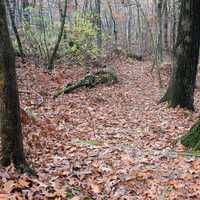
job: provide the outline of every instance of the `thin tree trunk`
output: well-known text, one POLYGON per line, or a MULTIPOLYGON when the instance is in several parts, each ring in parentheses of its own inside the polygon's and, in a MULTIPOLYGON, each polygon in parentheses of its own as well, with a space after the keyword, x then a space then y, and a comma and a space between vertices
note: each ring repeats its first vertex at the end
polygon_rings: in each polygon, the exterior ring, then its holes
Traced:
POLYGON ((168 35, 169 26, 168 25, 168 18, 169 20, 168 13, 168 2, 169 1, 165 0, 164 5, 164 42, 166 51, 169 52, 169 48, 168 35))
POLYGON ((109 1, 107 1, 108 7, 110 11, 111 18, 113 25, 114 40, 114 42, 115 50, 117 48, 118 36, 116 22, 114 18, 113 13, 112 7, 109 1))
POLYGON ((138 28, 137 32, 137 36, 136 36, 139 41, 139 54, 142 55, 142 33, 141 26, 140 11, 141 5, 139 6, 137 6, 137 24, 138 28))
POLYGON ((97 46, 100 50, 102 46, 102 33, 101 24, 102 26, 101 21, 101 0, 95 0, 96 12, 96 17, 95 15, 96 19, 97 33, 97 46))
POLYGON ((65 22, 67 11, 67 0, 65 0, 64 7, 64 13, 63 13, 61 25, 60 30, 58 37, 58 39, 55 46, 53 50, 53 52, 49 60, 48 67, 48 69, 52 70, 53 68, 54 62, 56 55, 58 49, 63 35, 64 28, 65 22))
POLYGON ((132 39, 131 35, 132 35, 131 31, 132 25, 131 27, 132 23, 133 15, 132 8, 130 5, 128 8, 128 14, 129 14, 127 26, 127 42, 128 52, 131 52, 131 39, 132 39))
POLYGON ((163 15, 162 17, 163 14, 162 12, 163 4, 163 0, 159 0, 156 6, 157 18, 157 50, 158 62, 162 62, 163 60, 163 42, 162 33, 163 31, 162 26, 163 22, 162 24, 163 15))
POLYGON ((27 0, 22 0, 23 14, 24 20, 25 18, 27 22, 30 23, 30 13, 28 9, 29 9, 29 1, 27 0))

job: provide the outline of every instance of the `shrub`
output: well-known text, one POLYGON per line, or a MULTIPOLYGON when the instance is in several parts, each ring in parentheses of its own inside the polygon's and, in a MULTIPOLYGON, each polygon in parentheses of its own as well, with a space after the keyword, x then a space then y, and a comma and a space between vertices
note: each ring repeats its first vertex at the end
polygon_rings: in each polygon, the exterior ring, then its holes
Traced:
POLYGON ((96 44, 96 40, 97 30, 95 27, 92 22, 92 14, 84 14, 84 15, 77 11, 78 12, 75 12, 72 18, 73 23, 67 23, 65 27, 65 31, 67 32, 68 44, 68 54, 72 55, 80 65, 84 65, 84 66, 89 64, 88 61, 94 60, 98 58, 102 52, 97 48, 96 44))

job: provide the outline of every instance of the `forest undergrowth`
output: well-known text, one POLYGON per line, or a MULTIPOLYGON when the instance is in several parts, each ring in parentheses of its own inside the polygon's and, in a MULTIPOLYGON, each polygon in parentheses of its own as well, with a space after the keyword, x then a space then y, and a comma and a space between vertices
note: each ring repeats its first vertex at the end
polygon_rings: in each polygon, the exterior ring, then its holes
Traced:
MULTIPOLYGON (((88 200, 92 199, 103 200, 125 199, 129 200, 142 199, 199 199, 200 193, 200 154, 187 151, 181 146, 178 140, 191 126, 198 117, 200 105, 200 92, 197 84, 195 103, 196 112, 192 112, 178 108, 168 108, 166 104, 157 104, 165 89, 160 89, 155 73, 151 75, 150 71, 152 63, 149 61, 141 62, 120 58, 109 61, 116 69, 119 79, 118 83, 110 85, 101 85, 91 88, 79 89, 69 94, 60 95, 56 100, 52 98, 56 90, 63 85, 81 78, 84 74, 84 70, 81 71, 79 66, 73 65, 64 60, 60 61, 52 72, 47 71, 28 63, 17 62, 17 69, 23 125, 24 143, 28 160, 33 166, 37 173, 37 177, 17 174, 12 166, 5 169, 1 169, 0 174, 1 199, 11 196, 16 196, 20 199, 57 199, 88 200)), ((168 76, 165 67, 161 69, 162 79, 166 86, 168 76)))

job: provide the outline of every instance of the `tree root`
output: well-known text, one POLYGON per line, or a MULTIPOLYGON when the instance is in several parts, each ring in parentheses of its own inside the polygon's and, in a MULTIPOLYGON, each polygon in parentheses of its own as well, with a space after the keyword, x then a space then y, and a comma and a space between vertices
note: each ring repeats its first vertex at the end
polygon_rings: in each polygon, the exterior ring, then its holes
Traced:
POLYGON ((32 168, 26 163, 24 164, 17 165, 15 166, 17 171, 20 173, 27 173, 29 175, 36 176, 37 175, 36 171, 32 168))

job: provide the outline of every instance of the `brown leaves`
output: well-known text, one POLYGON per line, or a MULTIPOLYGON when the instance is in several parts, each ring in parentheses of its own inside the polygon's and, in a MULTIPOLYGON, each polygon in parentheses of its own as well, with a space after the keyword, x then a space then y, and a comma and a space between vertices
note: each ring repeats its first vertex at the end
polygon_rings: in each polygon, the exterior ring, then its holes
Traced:
MULTIPOLYGON (((52 95, 59 86, 78 79, 84 73, 80 67, 72 65, 68 66, 60 64, 51 74, 44 70, 30 66, 23 65, 18 70, 20 91, 24 91, 20 95, 24 137, 24 141, 28 159, 34 166, 38 174, 37 179, 19 175, 12 169, 4 169, 0 174, 0 184, 2 199, 12 195, 17 195, 18 199, 22 198, 35 199, 71 199, 75 200, 108 199, 131 199, 198 199, 200 191, 200 163, 199 158, 193 156, 187 157, 183 154, 185 150, 178 140, 181 134, 187 131, 199 113, 190 113, 180 108, 172 109, 157 103, 163 92, 158 89, 155 79, 148 74, 151 63, 147 62, 139 63, 131 61, 121 61, 117 59, 111 63, 117 68, 120 79, 120 84, 105 86, 101 85, 95 88, 80 90, 74 93, 62 96, 55 100, 52 99, 52 95), (33 114, 34 120, 26 111, 33 114)), ((164 76, 163 81, 169 78, 164 76)), ((199 97, 199 91, 195 94, 199 97)))

